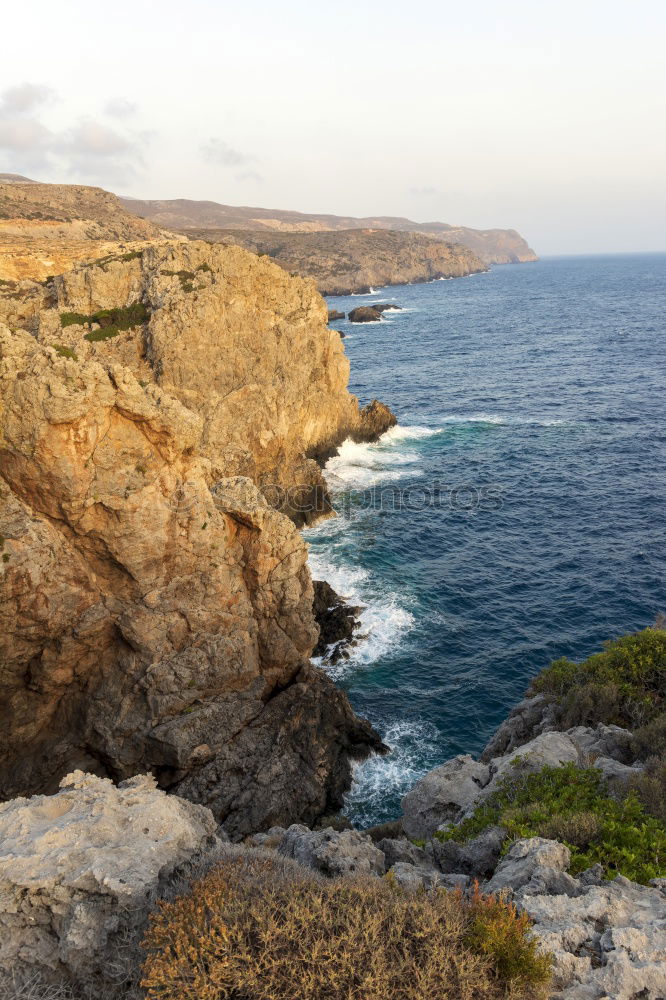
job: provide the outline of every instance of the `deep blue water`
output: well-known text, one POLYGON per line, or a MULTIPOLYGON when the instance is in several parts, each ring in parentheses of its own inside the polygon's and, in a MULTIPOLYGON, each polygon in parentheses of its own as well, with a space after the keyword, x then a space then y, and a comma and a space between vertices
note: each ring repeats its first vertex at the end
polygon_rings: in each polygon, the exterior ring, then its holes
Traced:
POLYGON ((532 676, 556 657, 584 658, 606 639, 648 625, 666 608, 666 462, 666 254, 549 259, 533 264, 500 267, 470 278, 385 289, 372 296, 329 299, 330 307, 346 311, 362 303, 393 300, 405 308, 370 326, 340 323, 351 364, 351 388, 363 403, 376 396, 394 408, 401 425, 374 446, 346 444, 327 469, 340 515, 307 532, 315 576, 328 578, 339 592, 363 604, 364 639, 349 662, 330 669, 349 694, 358 713, 369 717, 395 751, 387 758, 374 758, 359 767, 346 810, 361 825, 397 816, 400 797, 421 773, 459 752, 477 753, 523 692, 532 676))

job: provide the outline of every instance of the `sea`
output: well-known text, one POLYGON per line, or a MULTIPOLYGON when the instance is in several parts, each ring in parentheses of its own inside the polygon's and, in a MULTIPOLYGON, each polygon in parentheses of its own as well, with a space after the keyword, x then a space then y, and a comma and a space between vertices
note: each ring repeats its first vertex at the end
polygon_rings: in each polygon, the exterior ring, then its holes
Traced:
POLYGON ((650 625, 666 607, 666 254, 546 258, 536 263, 502 266, 465 278, 373 290, 371 295, 329 298, 329 307, 344 311, 377 301, 401 306, 373 324, 338 323, 351 364, 350 388, 364 404, 376 397, 394 409, 400 423, 374 444, 345 443, 324 469, 338 514, 306 531, 312 572, 361 610, 360 640, 349 659, 325 667, 348 693, 356 712, 370 719, 392 751, 357 765, 344 812, 361 828, 398 817, 401 798, 422 774, 459 753, 478 753, 541 669, 560 656, 582 660, 609 639, 650 625))

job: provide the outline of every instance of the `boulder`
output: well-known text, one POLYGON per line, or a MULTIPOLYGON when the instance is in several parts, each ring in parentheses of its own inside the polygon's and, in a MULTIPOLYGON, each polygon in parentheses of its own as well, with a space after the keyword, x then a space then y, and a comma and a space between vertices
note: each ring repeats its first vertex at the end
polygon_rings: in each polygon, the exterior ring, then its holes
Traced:
POLYGON ((546 869, 550 872, 565 872, 571 861, 570 850, 560 842, 537 837, 515 841, 505 858, 499 864, 492 879, 485 885, 485 891, 492 893, 504 891, 515 892, 528 885, 535 876, 542 875, 542 869, 546 869))
POLYGON ((346 316, 345 313, 338 310, 333 309, 328 311, 328 322, 340 320, 344 320, 346 316))
POLYGON ((381 304, 373 303, 371 308, 380 313, 380 314, 387 311, 401 311, 402 307, 397 305, 393 303, 383 303, 381 304))
POLYGON ((382 851, 385 857, 385 862, 387 870, 399 862, 423 868, 434 868, 434 867, 425 850, 406 839, 398 839, 384 838, 377 843, 378 849, 382 851))
POLYGON ((371 403, 362 408, 359 412, 358 427, 350 435, 355 442, 375 442, 388 430, 397 424, 397 418, 390 408, 374 398, 371 403))
POLYGON ((481 879, 489 878, 495 870, 507 835, 503 828, 494 826, 485 830, 478 836, 464 843, 460 843, 450 840, 442 842, 434 838, 428 845, 428 850, 438 868, 445 873, 461 873, 481 879))
POLYGON ((374 845, 369 837, 353 830, 337 831, 331 828, 320 831, 313 831, 302 825, 293 824, 286 832, 278 847, 278 853, 316 871, 328 876, 382 875, 385 870, 385 861, 383 853, 374 845))
POLYGON ((545 731, 551 724, 555 709, 542 694, 523 699, 512 711, 497 730, 485 748, 480 759, 486 762, 509 753, 524 744, 529 742, 536 736, 545 731))
POLYGON ((429 838, 442 826, 458 819, 464 812, 472 810, 483 788, 490 779, 490 767, 475 761, 470 755, 460 755, 426 774, 407 794, 402 801, 403 816, 402 821, 405 832, 410 837, 420 839, 429 838))
POLYGON ((57 794, 14 799, 0 804, 0 967, 6 974, 24 972, 74 982, 98 974, 104 967, 115 939, 145 919, 150 899, 156 895, 159 886, 181 864, 212 845, 216 824, 210 810, 158 790, 152 776, 137 776, 116 786, 109 780, 79 771, 66 775, 57 794))
POLYGON ((382 317, 380 311, 371 306, 359 306, 349 312, 348 319, 353 323, 364 323, 381 321, 382 317))

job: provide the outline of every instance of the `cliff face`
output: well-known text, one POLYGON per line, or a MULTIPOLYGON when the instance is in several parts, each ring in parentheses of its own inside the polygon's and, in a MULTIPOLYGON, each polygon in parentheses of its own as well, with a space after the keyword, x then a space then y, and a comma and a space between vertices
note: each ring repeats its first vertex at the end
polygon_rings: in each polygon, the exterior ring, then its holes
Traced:
POLYGON ((390 216, 358 217, 338 216, 330 214, 308 214, 299 212, 249 207, 228 206, 214 202, 183 199, 165 200, 148 200, 120 199, 126 210, 153 221, 157 225, 186 232, 216 229, 224 229, 281 233, 306 233, 347 230, 389 230, 406 233, 419 233, 466 247, 474 253, 486 264, 533 261, 539 259, 522 236, 513 229, 491 229, 481 230, 439 222, 418 223, 407 218, 390 216))
POLYGON ((26 278, 42 280, 48 276, 60 273, 74 264, 106 256, 111 253, 126 252, 137 249, 148 241, 163 237, 157 226, 126 211, 116 196, 99 188, 76 185, 41 184, 22 178, 11 180, 11 175, 0 175, 0 280, 20 280, 26 278))
POLYGON ((368 291, 371 287, 430 281, 439 278, 460 277, 488 269, 472 251, 463 246, 415 233, 353 229, 339 232, 289 233, 244 232, 237 230, 201 230, 190 235, 230 244, 240 245, 257 253, 268 255, 289 272, 314 279, 322 295, 342 295, 368 291))
POLYGON ((234 248, 165 244, 152 245, 141 255, 81 268, 41 285, 26 282, 0 294, 0 465, 2 732, 0 739, 0 792, 3 797, 53 789, 61 776, 76 767, 120 779, 150 768, 163 786, 211 806, 233 835, 298 818, 310 821, 338 801, 349 778, 349 757, 379 743, 369 726, 354 717, 346 698, 307 661, 317 638, 305 546, 292 521, 270 506, 256 485, 315 483, 320 470, 307 456, 351 433, 362 435, 367 421, 346 389, 347 365, 338 336, 327 329, 325 306, 310 283, 290 278, 275 265, 234 248))

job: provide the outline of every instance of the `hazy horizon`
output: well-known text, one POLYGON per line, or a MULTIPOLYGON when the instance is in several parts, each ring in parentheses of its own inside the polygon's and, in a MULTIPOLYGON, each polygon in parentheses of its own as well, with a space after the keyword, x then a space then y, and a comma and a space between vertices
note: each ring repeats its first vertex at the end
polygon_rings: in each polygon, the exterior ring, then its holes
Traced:
POLYGON ((200 0, 188 4, 117 1, 112 22, 104 11, 75 0, 60 8, 38 0, 31 7, 30 67, 19 45, 5 53, 0 71, 0 171, 20 173, 44 181, 93 184, 136 198, 182 198, 334 215, 408 217, 417 222, 438 221, 480 228, 516 228, 540 255, 665 251, 666 247, 666 71, 663 57, 666 11, 653 0, 578 4, 565 0, 552 10, 513 0, 501 5, 481 0, 470 9, 418 0, 407 8, 391 0, 353 5, 346 0, 333 11, 290 0, 278 9, 264 0, 250 0, 241 9, 200 0))

